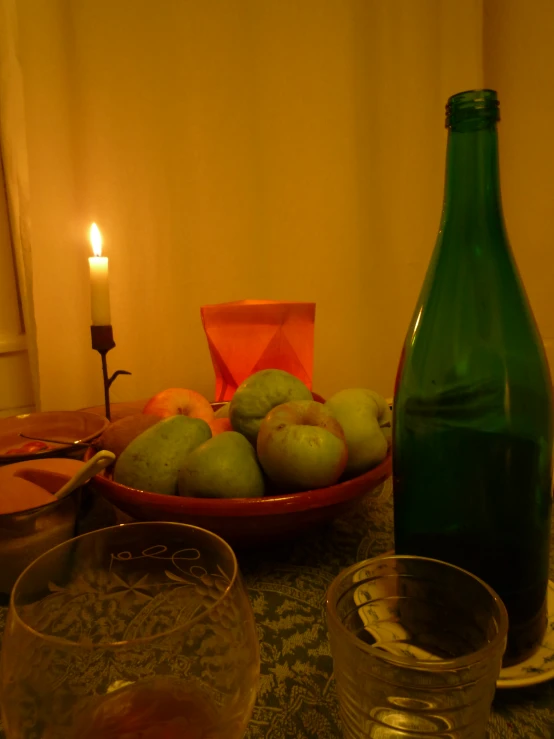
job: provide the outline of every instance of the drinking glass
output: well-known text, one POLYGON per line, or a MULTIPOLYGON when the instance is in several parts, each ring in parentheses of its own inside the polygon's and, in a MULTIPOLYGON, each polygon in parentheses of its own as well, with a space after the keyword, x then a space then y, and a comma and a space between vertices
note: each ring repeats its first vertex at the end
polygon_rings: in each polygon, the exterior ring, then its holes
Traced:
POLYGON ((253 614, 232 548, 216 535, 197 527, 171 523, 137 523, 113 527, 85 535, 59 545, 34 561, 17 580, 12 593, 2 652, 2 710, 7 739, 197 739, 201 737, 235 739, 242 737, 253 708, 259 676, 259 650, 253 614))
POLYGON ((329 588, 327 600, 327 616, 341 716, 345 738, 400 739, 430 738, 477 739, 484 737, 506 642, 508 621, 505 607, 495 592, 481 580, 462 569, 436 560, 411 556, 384 556, 358 563, 338 575, 329 588))

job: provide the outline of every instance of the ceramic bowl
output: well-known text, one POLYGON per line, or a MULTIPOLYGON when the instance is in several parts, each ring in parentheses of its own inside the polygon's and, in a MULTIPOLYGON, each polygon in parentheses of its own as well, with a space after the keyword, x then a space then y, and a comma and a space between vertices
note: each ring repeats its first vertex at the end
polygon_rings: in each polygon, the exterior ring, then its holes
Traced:
POLYGON ((91 482, 94 488, 106 498, 117 508, 138 521, 167 521, 187 523, 213 531, 238 548, 270 543, 296 536, 317 525, 328 523, 354 507, 362 497, 384 482, 391 474, 391 456, 390 451, 385 460, 372 470, 355 478, 327 487, 296 493, 244 499, 208 499, 161 495, 131 488, 113 481, 108 471, 96 476, 91 482))
POLYGON ((8 464, 21 461, 54 456, 65 456, 84 448, 74 445, 76 441, 88 442, 99 436, 109 424, 108 420, 100 415, 83 411, 53 411, 27 414, 0 419, 0 464, 8 464), (46 449, 30 453, 22 450, 20 454, 7 454, 9 449, 17 450, 30 441, 19 434, 28 436, 54 440, 55 444, 49 442, 46 449))
MULTIPOLYGON (((9 512, 0 513, 0 594, 7 596, 20 573, 35 559, 46 551, 75 536, 76 522, 80 504, 81 488, 77 489, 61 500, 57 500, 52 494, 59 490, 82 466, 82 462, 70 459, 41 459, 21 462, 3 466, 0 470, 0 496, 7 496, 11 503, 26 494, 25 485, 39 486, 45 499, 40 504, 9 512)), ((21 500, 30 500, 27 496, 21 500)))

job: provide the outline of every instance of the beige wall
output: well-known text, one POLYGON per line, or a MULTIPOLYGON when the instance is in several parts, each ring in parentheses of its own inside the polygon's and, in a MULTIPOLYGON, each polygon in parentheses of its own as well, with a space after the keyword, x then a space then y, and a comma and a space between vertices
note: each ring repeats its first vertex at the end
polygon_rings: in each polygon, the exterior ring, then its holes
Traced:
POLYGON ((114 384, 114 399, 142 398, 168 386, 185 385, 211 396, 214 378, 199 316, 199 305, 244 298, 309 300, 317 303, 314 387, 324 395, 347 386, 370 386, 390 395, 401 343, 435 238, 440 213, 444 159, 443 103, 450 92, 482 84, 481 1, 454 3, 438 0, 383 2, 375 0, 263 0, 191 2, 127 0, 17 0, 17 13, 26 107, 34 282, 42 408, 77 406, 101 402, 99 358, 90 350, 86 231, 92 219, 101 224, 110 261, 113 321, 117 347, 109 356, 111 369, 122 367, 134 373, 114 384))
POLYGON ((487 0, 485 18, 485 84, 499 91, 502 121, 500 125, 501 171, 505 217, 511 241, 545 344, 551 368, 554 374, 554 98, 553 90, 554 70, 554 1, 548 0, 487 0))
POLYGON ((9 0, 17 21, 17 61, 21 64, 29 174, 30 232, 42 408, 74 407, 101 402, 99 358, 90 350, 87 229, 93 219, 101 225, 110 262, 113 324, 118 348, 109 354, 110 369, 125 368, 134 373, 113 385, 114 400, 144 397, 171 385, 189 386, 211 396, 214 380, 198 311, 201 304, 245 298, 309 300, 317 303, 314 387, 326 395, 342 387, 364 385, 391 394, 400 346, 437 232, 442 196, 445 146, 443 107, 448 94, 484 84, 499 87, 502 107, 502 173, 507 221, 516 254, 548 347, 554 336, 549 278, 554 260, 549 242, 552 157, 548 136, 554 115, 549 87, 554 65, 550 48, 553 2, 535 0, 324 0, 223 0, 191 1, 109 0, 9 0))

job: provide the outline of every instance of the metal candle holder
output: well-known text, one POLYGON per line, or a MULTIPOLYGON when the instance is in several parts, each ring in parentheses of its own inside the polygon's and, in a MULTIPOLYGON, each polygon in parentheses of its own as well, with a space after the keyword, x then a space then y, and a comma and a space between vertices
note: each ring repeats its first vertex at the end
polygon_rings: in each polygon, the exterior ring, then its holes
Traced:
POLYGON ((106 354, 116 346, 115 342, 113 338, 113 330, 111 325, 98 326, 92 325, 91 330, 92 348, 100 353, 102 364, 102 370, 104 390, 105 414, 109 421, 111 420, 110 397, 109 392, 112 384, 118 375, 129 375, 132 373, 124 370, 118 370, 108 377, 107 360, 106 354))

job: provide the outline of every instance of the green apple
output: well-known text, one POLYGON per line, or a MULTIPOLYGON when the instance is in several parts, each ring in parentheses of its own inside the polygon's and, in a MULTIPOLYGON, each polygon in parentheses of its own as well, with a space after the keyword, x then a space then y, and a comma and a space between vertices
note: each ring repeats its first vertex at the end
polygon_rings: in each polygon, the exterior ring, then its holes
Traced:
POLYGON ((266 369, 255 373, 245 380, 237 389, 230 402, 229 415, 233 429, 241 433, 255 446, 258 433, 262 420, 272 408, 292 400, 312 400, 312 394, 303 382, 293 375, 285 371, 277 369, 266 369))
POLYGON ((374 391, 363 389, 347 389, 338 392, 326 401, 325 405, 342 426, 348 450, 348 461, 346 467, 346 473, 350 476, 357 476, 367 471, 382 461, 387 453, 391 429, 390 410, 384 398, 374 391))
POLYGON ((311 400, 296 400, 277 406, 270 411, 261 423, 257 441, 258 458, 269 479, 277 485, 286 489, 297 491, 325 487, 333 484, 339 479, 345 468, 347 461, 347 449, 342 428, 329 410, 321 403, 311 400))
POLYGON ((378 392, 370 390, 365 391, 374 399, 378 409, 378 416, 379 426, 389 445, 390 446, 392 439, 392 412, 389 403, 378 392))
POLYGON ((263 474, 259 466, 254 449, 244 436, 234 431, 227 431, 216 436, 197 447, 186 459, 180 470, 178 480, 178 491, 181 496, 192 497, 223 498, 243 498, 264 496, 264 483, 263 474))

